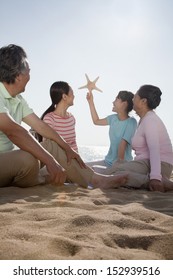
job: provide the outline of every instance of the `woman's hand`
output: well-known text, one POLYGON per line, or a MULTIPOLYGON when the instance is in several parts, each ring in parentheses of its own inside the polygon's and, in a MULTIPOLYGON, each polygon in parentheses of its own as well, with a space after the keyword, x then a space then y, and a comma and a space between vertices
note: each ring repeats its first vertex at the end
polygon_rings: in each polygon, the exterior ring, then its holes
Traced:
POLYGON ((149 189, 152 191, 156 191, 165 192, 165 189, 163 183, 160 181, 155 179, 151 179, 153 180, 150 180, 149 185, 149 189))

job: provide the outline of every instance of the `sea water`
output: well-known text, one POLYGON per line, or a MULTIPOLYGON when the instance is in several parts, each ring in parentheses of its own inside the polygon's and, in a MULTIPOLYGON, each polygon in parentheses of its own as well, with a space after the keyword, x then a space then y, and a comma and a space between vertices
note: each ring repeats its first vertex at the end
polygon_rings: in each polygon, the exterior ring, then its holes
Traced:
POLYGON ((110 147, 104 146, 80 146, 78 147, 79 153, 82 159, 86 162, 102 160, 104 160, 105 156, 107 155, 108 149, 110 147))
MULTIPOLYGON (((104 160, 104 159, 108 152, 109 148, 108 146, 86 146, 82 145, 78 147, 79 153, 84 162, 89 162, 93 161, 104 160)), ((135 155, 135 154, 133 150, 132 151, 132 156, 134 159, 135 155)))

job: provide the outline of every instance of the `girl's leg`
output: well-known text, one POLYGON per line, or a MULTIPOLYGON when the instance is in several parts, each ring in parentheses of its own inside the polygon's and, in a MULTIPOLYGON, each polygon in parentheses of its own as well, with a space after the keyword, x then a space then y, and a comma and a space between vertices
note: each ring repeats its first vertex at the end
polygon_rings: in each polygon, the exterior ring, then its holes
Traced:
POLYGON ((104 160, 99 160, 99 161, 85 162, 86 165, 92 168, 95 166, 101 166, 106 167, 106 164, 104 160))
POLYGON ((76 160, 71 160, 71 164, 67 164, 67 160, 66 155, 63 149, 57 145, 58 144, 50 140, 45 140, 42 144, 42 145, 45 149, 51 153, 61 166, 63 166, 67 173, 67 177, 71 182, 76 183, 81 186, 88 187, 88 186, 97 187, 103 188, 107 186, 110 187, 110 186, 115 187, 119 186, 126 181, 127 177, 127 173, 119 176, 117 175, 108 176, 104 175, 98 174, 91 169, 91 168, 87 166, 86 168, 81 168, 76 160))

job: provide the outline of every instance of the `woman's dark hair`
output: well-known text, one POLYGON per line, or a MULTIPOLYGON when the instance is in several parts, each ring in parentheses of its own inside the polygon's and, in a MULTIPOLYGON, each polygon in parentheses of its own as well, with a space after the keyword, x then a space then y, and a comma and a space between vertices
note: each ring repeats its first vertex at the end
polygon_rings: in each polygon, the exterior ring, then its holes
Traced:
POLYGON ((5 82, 9 84, 11 84, 15 82, 15 78, 22 72, 27 68, 26 60, 27 56, 23 48, 19 46, 12 44, 8 45, 1 48, 0 49, 0 80, 1 82, 5 82))
POLYGON ((64 94, 68 95, 70 88, 70 87, 67 82, 59 81, 57 82, 55 82, 51 85, 50 90, 50 96, 52 103, 50 107, 42 114, 41 118, 43 121, 44 116, 48 113, 53 112, 55 109, 55 105, 56 105, 61 101, 63 94, 64 94))
MULTIPOLYGON (((63 94, 69 95, 70 87, 67 82, 59 81, 57 81, 52 84, 50 88, 50 95, 52 103, 46 110, 42 115, 41 118, 43 120, 45 115, 49 113, 54 111, 55 109, 55 105, 57 105, 62 99, 63 94)), ((43 141, 42 140, 42 136, 36 133, 36 137, 39 142, 43 141)))
POLYGON ((151 85, 145 85, 141 86, 137 92, 137 93, 140 97, 141 99, 145 98, 147 100, 147 104, 150 109, 155 109, 158 105, 159 107, 159 105, 161 101, 161 97, 162 93, 160 89, 158 87, 151 85))
POLYGON ((132 112, 133 106, 133 100, 132 102, 134 95, 132 92, 126 91, 120 91, 117 96, 117 98, 121 99, 123 101, 127 101, 128 106, 127 107, 127 112, 128 114, 131 110, 132 112))

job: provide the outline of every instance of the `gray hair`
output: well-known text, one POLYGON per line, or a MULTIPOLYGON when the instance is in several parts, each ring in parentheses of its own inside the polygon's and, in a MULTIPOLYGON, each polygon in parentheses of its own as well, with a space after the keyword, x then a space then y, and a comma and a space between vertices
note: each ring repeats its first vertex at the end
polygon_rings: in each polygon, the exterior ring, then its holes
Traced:
POLYGON ((12 44, 9 45, 1 48, 0 49, 0 80, 1 82, 5 82, 9 84, 11 84, 15 82, 15 79, 19 74, 24 73, 26 72, 27 68, 27 60, 26 62, 27 57, 26 53, 22 47, 12 44))

